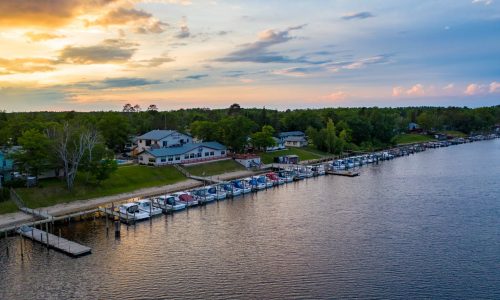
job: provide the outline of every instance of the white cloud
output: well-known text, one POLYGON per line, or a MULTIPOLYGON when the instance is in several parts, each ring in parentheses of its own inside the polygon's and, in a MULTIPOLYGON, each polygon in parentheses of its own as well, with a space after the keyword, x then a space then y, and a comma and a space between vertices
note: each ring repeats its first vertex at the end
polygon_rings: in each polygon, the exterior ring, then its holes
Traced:
POLYGON ((396 86, 398 87, 393 87, 392 94, 392 96, 397 97, 402 96, 404 93, 404 88, 400 86, 396 86))
POLYGON ((485 6, 492 4, 493 2, 493 0, 472 0, 472 3, 474 4, 487 5, 485 6))
POLYGON ((451 83, 443 87, 443 90, 448 91, 453 90, 455 86, 453 83, 451 83))
POLYGON ((465 91, 464 92, 465 94, 470 96, 485 93, 486 91, 486 86, 484 85, 473 83, 467 86, 465 91))
POLYGON ((342 91, 336 91, 332 93, 323 97, 322 98, 326 100, 337 101, 345 100, 348 96, 348 95, 346 92, 342 91))
POLYGON ((491 82, 489 86, 489 92, 492 93, 500 92, 500 83, 499 83, 495 81, 496 82, 491 82))
POLYGON ((409 89, 406 92, 407 95, 416 96, 424 96, 425 94, 425 90, 423 85, 421 84, 416 84, 409 89))

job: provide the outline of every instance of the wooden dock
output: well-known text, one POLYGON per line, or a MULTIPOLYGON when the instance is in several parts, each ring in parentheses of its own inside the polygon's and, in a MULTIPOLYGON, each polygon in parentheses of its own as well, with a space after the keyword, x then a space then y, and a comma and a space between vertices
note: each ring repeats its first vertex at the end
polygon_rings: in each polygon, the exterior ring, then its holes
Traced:
POLYGON ((134 224, 136 220, 135 219, 134 217, 127 214, 120 213, 119 211, 113 210, 109 208, 105 208, 102 207, 98 208, 98 212, 99 211, 107 215, 106 216, 106 217, 110 216, 114 217, 118 217, 119 220, 127 225, 134 224))
POLYGON ((355 177, 360 175, 360 173, 359 171, 355 171, 337 170, 329 170, 328 169, 327 174, 331 175, 344 176, 351 177, 355 177))
POLYGON ((91 248, 82 245, 68 240, 38 229, 31 227, 27 226, 23 226, 15 231, 22 236, 23 236, 32 240, 48 246, 50 248, 60 251, 73 257, 76 257, 92 253, 91 252, 91 248))

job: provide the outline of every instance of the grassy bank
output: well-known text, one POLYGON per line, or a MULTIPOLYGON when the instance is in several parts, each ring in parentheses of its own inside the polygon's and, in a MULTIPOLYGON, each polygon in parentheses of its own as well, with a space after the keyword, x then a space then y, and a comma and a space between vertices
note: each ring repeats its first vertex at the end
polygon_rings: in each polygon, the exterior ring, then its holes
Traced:
POLYGON ((464 133, 459 131, 444 131, 441 133, 443 133, 449 136, 457 137, 461 137, 464 138, 468 136, 464 133))
POLYGON ((0 202, 0 214, 3 214, 10 213, 18 211, 17 207, 14 202, 9 200, 10 201, 6 201, 0 202))
POLYGON ((211 162, 206 163, 197 165, 189 166, 184 167, 193 175, 198 176, 210 176, 222 174, 227 172, 231 172, 245 170, 245 168, 240 164, 231 159, 232 160, 227 160, 211 162))
POLYGON ((119 167, 117 171, 108 179, 102 182, 100 186, 90 185, 85 185, 82 178, 77 178, 73 192, 67 191, 64 182, 58 179, 49 179, 40 181, 39 187, 29 188, 21 188, 16 190, 28 207, 33 208, 55 205, 55 204, 106 196, 129 192, 139 189, 170 184, 185 180, 185 177, 173 167, 163 167, 159 168, 135 165, 119 167))
POLYGON ((265 164, 269 164, 274 162, 274 157, 288 155, 297 155, 301 161, 322 158, 327 154, 317 150, 312 150, 308 148, 289 148, 289 149, 271 152, 262 153, 260 154, 262 162, 265 164))
POLYGON ((414 134, 400 134, 395 137, 394 140, 396 144, 403 144, 416 143, 434 141, 435 139, 431 137, 426 135, 414 134))

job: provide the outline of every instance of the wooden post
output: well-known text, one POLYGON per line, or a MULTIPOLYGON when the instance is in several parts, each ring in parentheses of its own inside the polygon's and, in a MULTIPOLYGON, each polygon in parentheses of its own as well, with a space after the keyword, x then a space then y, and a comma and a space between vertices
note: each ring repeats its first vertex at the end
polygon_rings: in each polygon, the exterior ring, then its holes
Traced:
POLYGON ((21 242, 20 240, 21 244, 21 256, 22 260, 24 259, 24 255, 23 251, 24 253, 23 248, 23 238, 21 234, 20 236, 21 242))
POLYGON ((109 232, 108 221, 107 208, 105 208, 105 213, 106 211, 105 215, 106 223, 106 235, 107 237, 109 232))
POLYGON ((120 225, 120 221, 116 221, 114 222, 115 228, 115 237, 119 237, 120 235, 120 230, 121 226, 120 225))
POLYGON ((48 226, 48 222, 45 223, 46 227, 45 225, 46 229, 45 227, 46 231, 46 235, 47 249, 49 248, 49 237, 48 226))
POLYGON ((59 247, 59 243, 61 238, 61 230, 59 227, 59 234, 58 245, 59 247))

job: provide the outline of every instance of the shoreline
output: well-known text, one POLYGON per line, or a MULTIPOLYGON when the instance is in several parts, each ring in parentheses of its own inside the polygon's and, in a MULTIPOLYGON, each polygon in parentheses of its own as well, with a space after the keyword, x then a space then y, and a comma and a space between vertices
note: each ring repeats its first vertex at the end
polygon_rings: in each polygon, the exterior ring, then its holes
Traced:
MULTIPOLYGON (((202 186, 202 182, 192 179, 186 178, 186 180, 172 184, 141 189, 129 192, 107 196, 82 200, 78 200, 66 203, 62 203, 47 207, 42 207, 34 210, 39 210, 53 216, 59 216, 92 209, 115 202, 120 203, 136 198, 152 197, 152 196, 175 192, 202 186)), ((0 215, 0 230, 6 228, 29 222, 34 221, 35 217, 19 211, 17 212, 0 215)), ((215 178, 223 180, 229 180, 242 177, 247 177, 259 173, 259 171, 251 171, 245 170, 226 173, 215 176, 207 177, 208 178, 215 178)))

